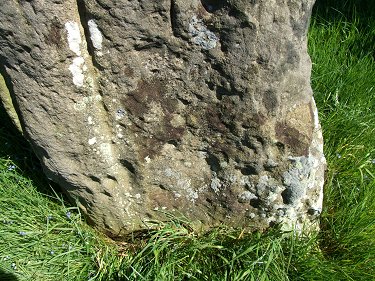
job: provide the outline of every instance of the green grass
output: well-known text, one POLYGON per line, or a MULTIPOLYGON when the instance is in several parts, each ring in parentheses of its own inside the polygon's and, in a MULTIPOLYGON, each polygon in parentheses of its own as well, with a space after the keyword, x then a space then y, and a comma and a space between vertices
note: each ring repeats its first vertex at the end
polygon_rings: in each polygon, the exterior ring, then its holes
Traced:
POLYGON ((375 76, 374 51, 375 25, 374 18, 367 13, 374 15, 374 10, 367 10, 356 12, 354 8, 350 6, 349 0, 346 5, 353 9, 344 10, 347 14, 351 10, 350 18, 345 18, 342 13, 331 13, 335 21, 327 21, 321 18, 313 21, 310 31, 310 52, 314 63, 312 83, 319 110, 325 141, 325 152, 328 162, 328 171, 325 192, 325 211, 322 217, 322 231, 320 235, 320 246, 328 262, 335 264, 342 269, 343 277, 337 276, 335 280, 375 280, 375 145, 375 76))
POLYGON ((27 144, 3 121, 0 126, 0 280, 53 280, 271 280, 375 280, 375 78, 374 49, 375 28, 373 3, 369 1, 322 1, 317 3, 309 34, 309 48, 313 63, 312 83, 323 129, 328 169, 326 177, 324 208, 321 220, 321 231, 308 237, 292 235, 284 236, 277 228, 264 233, 247 234, 235 229, 219 228, 203 235, 198 235, 191 230, 188 222, 175 218, 169 223, 160 225, 158 230, 143 233, 125 242, 114 242, 97 233, 86 224, 75 206, 67 203, 59 193, 55 193, 43 176, 37 162, 27 144))

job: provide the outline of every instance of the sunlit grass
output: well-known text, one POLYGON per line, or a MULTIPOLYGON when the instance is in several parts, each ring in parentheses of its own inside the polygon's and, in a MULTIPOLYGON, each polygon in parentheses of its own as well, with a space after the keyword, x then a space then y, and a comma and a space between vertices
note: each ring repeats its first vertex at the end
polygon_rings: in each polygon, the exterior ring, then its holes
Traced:
POLYGON ((92 232, 86 231, 87 227, 82 222, 78 209, 71 207, 66 207, 61 199, 48 197, 37 191, 32 181, 19 173, 18 168, 10 161, 0 160, 0 211, 0 263, 3 269, 11 270, 23 280, 87 280, 87 276, 96 272, 96 267, 94 261, 95 253, 98 246, 97 241, 92 232))

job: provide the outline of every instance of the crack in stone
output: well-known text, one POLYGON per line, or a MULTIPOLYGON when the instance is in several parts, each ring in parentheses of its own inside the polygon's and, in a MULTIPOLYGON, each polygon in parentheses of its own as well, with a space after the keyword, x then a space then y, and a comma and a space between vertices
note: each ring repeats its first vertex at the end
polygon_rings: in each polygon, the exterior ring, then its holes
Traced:
POLYGON ((98 62, 96 60, 96 55, 102 55, 94 52, 98 49, 96 48, 97 42, 93 40, 93 35, 91 32, 93 24, 91 23, 93 22, 97 29, 97 25, 90 16, 87 10, 83 1, 77 0, 77 6, 78 12, 80 19, 80 23, 84 31, 84 37, 86 42, 87 50, 88 55, 90 56, 91 62, 93 66, 96 70, 102 70, 102 68, 98 62))

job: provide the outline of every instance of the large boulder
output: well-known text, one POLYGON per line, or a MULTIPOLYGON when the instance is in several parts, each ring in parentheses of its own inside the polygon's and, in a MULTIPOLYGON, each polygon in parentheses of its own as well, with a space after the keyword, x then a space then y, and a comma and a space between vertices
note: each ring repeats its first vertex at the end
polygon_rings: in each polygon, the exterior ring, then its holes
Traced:
POLYGON ((9 89, 24 132, 42 163, 47 176, 62 187, 79 206, 94 226, 111 235, 120 236, 130 231, 149 227, 152 221, 165 219, 171 214, 182 215, 193 222, 197 228, 222 224, 262 229, 280 223, 286 228, 312 226, 321 211, 325 161, 322 148, 322 136, 310 85, 311 62, 307 53, 307 30, 314 0, 223 0, 162 0, 158 1, 140 0, 79 0, 21 1, 3 1, 0 11, 0 69, 9 89))

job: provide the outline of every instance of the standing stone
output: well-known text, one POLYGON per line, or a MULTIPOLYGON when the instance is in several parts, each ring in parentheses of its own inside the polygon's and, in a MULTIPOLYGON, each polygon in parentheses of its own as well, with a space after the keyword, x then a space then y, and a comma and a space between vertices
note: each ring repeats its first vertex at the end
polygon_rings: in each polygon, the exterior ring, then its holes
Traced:
POLYGON ((80 207, 94 226, 111 235, 117 236, 150 226, 150 221, 166 219, 166 213, 185 216, 197 226, 204 228, 221 224, 261 229, 280 223, 286 228, 312 226, 322 207, 322 191, 325 162, 322 147, 322 136, 310 85, 311 62, 307 53, 306 34, 314 0, 189 0, 116 0, 48 0, 2 1, 0 12, 0 68, 9 88, 25 134, 40 159, 48 177, 59 184, 80 207))

